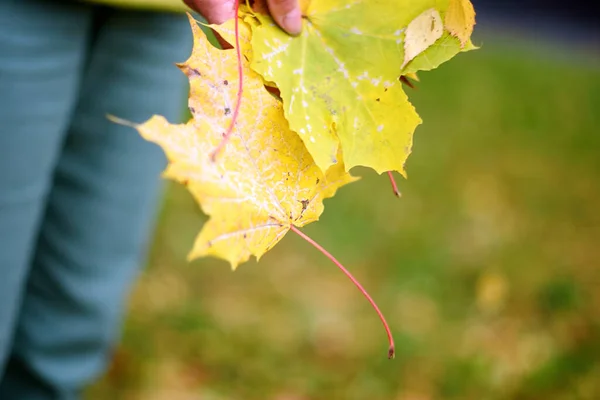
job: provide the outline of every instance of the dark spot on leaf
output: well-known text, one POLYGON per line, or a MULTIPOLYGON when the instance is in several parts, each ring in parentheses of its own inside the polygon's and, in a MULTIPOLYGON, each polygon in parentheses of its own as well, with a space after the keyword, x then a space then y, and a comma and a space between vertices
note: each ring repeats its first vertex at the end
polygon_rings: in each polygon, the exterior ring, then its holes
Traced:
POLYGON ((192 77, 200 77, 203 75, 197 69, 193 68, 187 67, 185 73, 186 71, 187 76, 191 78, 192 77))
POLYGON ((377 102, 381 102, 379 101, 382 99, 378 98, 376 100, 377 102))
POLYGON ((388 90, 388 88, 386 88, 385 87, 384 92, 387 92, 388 90))
POLYGON ((318 178, 316 178, 316 184, 319 184, 320 183, 320 179, 318 178))
POLYGON ((225 117, 226 116, 227 116, 231 114, 231 109, 228 107, 227 106, 224 110, 225 117))
POLYGON ((247 234, 245 232, 243 235, 244 240, 245 239, 247 238, 247 234))
POLYGON ((195 114, 196 110, 192 107, 189 107, 189 110, 191 114, 195 114))
POLYGON ((302 205, 302 212, 304 212, 307 208, 310 202, 308 199, 303 199, 305 200, 300 200, 300 202, 302 205))
POLYGON ((224 80, 223 84, 226 86, 229 84, 228 80, 224 80))

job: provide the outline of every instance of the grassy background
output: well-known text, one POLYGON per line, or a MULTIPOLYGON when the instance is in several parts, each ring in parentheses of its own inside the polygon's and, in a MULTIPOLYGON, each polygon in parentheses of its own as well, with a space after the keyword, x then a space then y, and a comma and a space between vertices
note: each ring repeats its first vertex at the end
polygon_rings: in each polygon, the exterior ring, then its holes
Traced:
POLYGON ((349 281, 330 262, 298 237, 290 234, 257 264, 250 261, 233 274, 225 263, 208 258, 188 264, 184 258, 205 219, 188 194, 178 185, 169 185, 148 264, 132 296, 123 341, 106 376, 90 390, 88 399, 205 400, 238 399, 256 400, 361 399, 419 400, 442 399, 600 399, 600 141, 600 70, 596 61, 541 51, 537 45, 518 48, 490 36, 479 51, 461 55, 434 72, 422 74, 418 89, 409 93, 425 122, 416 132, 414 153, 407 164, 410 179, 400 182, 403 199, 393 198, 386 178, 362 169, 354 171, 365 178, 341 190, 337 197, 327 201, 322 220, 304 230, 335 255, 358 277, 378 302, 393 329, 397 344, 397 359, 387 360, 385 334, 376 315, 349 281))

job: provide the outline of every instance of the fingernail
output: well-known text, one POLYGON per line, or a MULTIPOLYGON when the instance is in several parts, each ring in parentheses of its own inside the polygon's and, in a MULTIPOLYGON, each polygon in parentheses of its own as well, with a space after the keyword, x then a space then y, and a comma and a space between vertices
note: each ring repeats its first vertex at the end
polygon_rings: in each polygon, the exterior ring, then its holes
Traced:
POLYGON ((282 21, 282 27, 292 35, 299 35, 302 30, 302 19, 300 10, 297 8, 285 15, 282 21))

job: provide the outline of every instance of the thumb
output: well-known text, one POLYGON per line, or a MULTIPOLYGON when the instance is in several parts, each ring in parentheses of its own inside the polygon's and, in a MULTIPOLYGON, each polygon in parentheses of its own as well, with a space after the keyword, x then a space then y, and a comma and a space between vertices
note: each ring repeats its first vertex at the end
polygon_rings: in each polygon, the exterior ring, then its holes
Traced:
POLYGON ((290 34, 297 35, 301 33, 302 27, 302 18, 298 0, 266 0, 271 14, 276 22, 280 26, 290 34))

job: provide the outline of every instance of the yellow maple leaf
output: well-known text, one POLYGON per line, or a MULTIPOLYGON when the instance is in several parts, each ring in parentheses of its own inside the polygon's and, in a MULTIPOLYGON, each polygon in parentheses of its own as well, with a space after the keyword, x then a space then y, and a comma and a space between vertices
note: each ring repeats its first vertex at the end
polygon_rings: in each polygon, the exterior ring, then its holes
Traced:
POLYGON ((314 1, 303 4, 305 11, 303 34, 298 37, 290 37, 276 27, 268 16, 257 14, 260 24, 253 27, 252 43, 255 54, 252 65, 267 81, 273 81, 281 92, 285 114, 293 130, 298 133, 320 168, 325 170, 337 162, 338 147, 343 148, 344 162, 348 169, 358 165, 370 166, 380 173, 390 170, 404 171, 403 165, 412 146, 412 132, 421 121, 398 82, 399 73, 402 57, 398 51, 399 27, 383 32, 386 18, 380 17, 392 0, 372 4, 368 2, 314 1), (345 18, 350 14, 363 15, 363 20, 345 18))
MULTIPOLYGON (((155 116, 145 123, 136 127, 144 138, 160 145, 164 150, 169 161, 165 176, 185 184, 204 211, 210 218, 198 236, 188 259, 209 255, 225 259, 235 268, 253 255, 259 258, 276 244, 293 226, 300 227, 317 220, 323 211, 323 200, 333 196, 338 188, 357 179, 346 173, 342 162, 323 173, 316 165, 298 136, 290 130, 283 114, 281 103, 268 93, 260 76, 250 69, 247 61, 243 57, 244 93, 238 118, 229 140, 216 161, 211 160, 211 153, 219 144, 231 121, 231 113, 236 103, 238 75, 235 50, 218 50, 209 43, 195 21, 190 17, 194 40, 192 55, 180 68, 188 77, 190 82, 189 106, 193 117, 187 124, 173 125, 160 116, 155 116)), ((240 21, 240 49, 245 55, 249 50, 250 29, 246 23, 240 21)), ((231 30, 232 20, 222 27, 231 30)))
POLYGON ((347 170, 359 165, 369 167, 380 173, 393 170, 405 175, 404 165, 412 149, 412 136, 421 120, 403 90, 399 81, 400 76, 434 68, 463 50, 458 39, 444 40, 445 33, 443 18, 447 10, 448 0, 379 0, 375 1, 353 0, 302 0, 303 30, 300 36, 292 37, 280 30, 268 15, 256 14, 257 23, 252 24, 253 67, 266 81, 274 83, 280 91, 286 117, 292 130, 299 134, 318 166, 324 170, 336 163, 339 147, 342 151, 347 170))
POLYGON ((464 48, 467 44, 473 31, 475 23, 475 11, 472 3, 468 0, 450 0, 449 3, 444 22, 445 27, 451 34, 459 39, 461 43, 461 48, 464 48))

